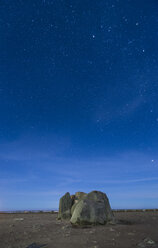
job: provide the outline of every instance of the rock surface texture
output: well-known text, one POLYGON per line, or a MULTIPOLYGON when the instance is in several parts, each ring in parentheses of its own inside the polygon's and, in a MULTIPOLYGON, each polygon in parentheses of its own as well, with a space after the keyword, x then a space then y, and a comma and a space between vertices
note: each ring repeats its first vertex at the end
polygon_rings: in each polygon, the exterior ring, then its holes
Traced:
POLYGON ((108 222, 114 223, 114 216, 111 209, 108 198, 107 198, 106 194, 99 191, 93 191, 87 194, 83 192, 77 192, 74 197, 73 195, 73 202, 69 192, 60 199, 59 209, 59 213, 58 217, 62 219, 70 219, 70 222, 75 225, 79 225, 104 224, 108 222), (70 198, 71 200, 71 205, 69 200, 67 199, 70 198))

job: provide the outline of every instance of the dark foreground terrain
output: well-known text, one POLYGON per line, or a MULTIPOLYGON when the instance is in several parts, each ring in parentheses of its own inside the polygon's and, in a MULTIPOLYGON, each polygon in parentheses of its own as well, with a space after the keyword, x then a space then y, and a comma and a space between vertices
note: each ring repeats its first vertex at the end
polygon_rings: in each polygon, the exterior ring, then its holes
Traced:
POLYGON ((116 225, 95 226, 89 227, 72 227, 69 222, 61 221, 57 220, 57 214, 49 213, 37 213, 5 214, 0 213, 0 248, 55 248, 107 248, 115 247, 118 248, 127 248, 136 247, 140 248, 147 247, 158 247, 158 211, 140 212, 134 211, 130 212, 114 212, 115 216, 120 222, 116 225))

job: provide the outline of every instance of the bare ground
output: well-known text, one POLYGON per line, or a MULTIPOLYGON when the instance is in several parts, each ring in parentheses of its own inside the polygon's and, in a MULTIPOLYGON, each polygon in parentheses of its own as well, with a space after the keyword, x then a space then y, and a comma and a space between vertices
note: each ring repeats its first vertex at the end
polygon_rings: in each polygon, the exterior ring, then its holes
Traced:
POLYGON ((115 216, 119 223, 115 225, 96 226, 84 227, 77 227, 79 228, 72 227, 70 223, 66 221, 61 221, 57 220, 57 214, 49 213, 38 213, 0 214, 0 248, 41 248, 39 247, 48 248, 109 248, 113 247, 117 248, 150 247, 158 248, 158 211, 140 212, 136 212, 114 212, 115 216), (144 241, 147 237, 148 239, 144 241))

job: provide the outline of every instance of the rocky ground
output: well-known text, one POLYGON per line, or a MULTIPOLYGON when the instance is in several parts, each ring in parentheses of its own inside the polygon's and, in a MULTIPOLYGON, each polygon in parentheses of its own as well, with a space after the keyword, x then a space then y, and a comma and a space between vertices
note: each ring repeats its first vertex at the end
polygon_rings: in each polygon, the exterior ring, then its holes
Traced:
POLYGON ((41 248, 39 247, 48 248, 109 248, 113 247, 118 248, 143 248, 145 247, 158 248, 158 211, 144 211, 138 212, 114 212, 116 218, 120 222, 116 225, 95 226, 87 227, 72 227, 70 223, 66 221, 61 221, 57 220, 57 214, 49 213, 40 213, 0 214, 0 248, 41 248))

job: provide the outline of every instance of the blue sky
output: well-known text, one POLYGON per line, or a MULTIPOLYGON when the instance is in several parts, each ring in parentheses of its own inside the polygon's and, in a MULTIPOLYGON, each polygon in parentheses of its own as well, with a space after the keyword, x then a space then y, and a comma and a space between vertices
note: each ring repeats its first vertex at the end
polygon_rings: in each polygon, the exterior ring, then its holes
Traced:
POLYGON ((0 13, 0 154, 0 210, 45 209, 53 209, 58 207, 59 198, 67 191, 73 194, 77 191, 83 191, 100 190, 106 192, 113 208, 156 208, 158 204, 158 94, 158 48, 157 44, 158 36, 158 4, 156 0, 127 0, 93 0, 26 0, 8 0, 1 2, 0 13))
POLYGON ((0 205, 2 210, 40 209, 57 209, 59 198, 68 190, 72 195, 77 191, 83 191, 88 192, 96 189, 107 193, 113 208, 155 208, 157 205, 158 170, 157 161, 158 158, 153 155, 136 151, 131 151, 127 150, 123 152, 108 154, 102 156, 98 156, 91 154, 88 158, 85 156, 68 156, 66 155, 72 145, 70 140, 63 139, 60 143, 61 145, 61 151, 56 146, 56 141, 54 145, 52 140, 46 148, 43 142, 43 139, 38 137, 33 141, 25 137, 17 141, 8 143, 1 147, 1 167, 0 190, 1 198, 0 205))

